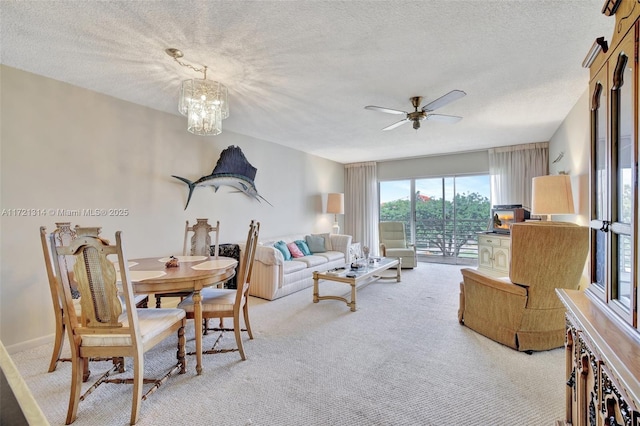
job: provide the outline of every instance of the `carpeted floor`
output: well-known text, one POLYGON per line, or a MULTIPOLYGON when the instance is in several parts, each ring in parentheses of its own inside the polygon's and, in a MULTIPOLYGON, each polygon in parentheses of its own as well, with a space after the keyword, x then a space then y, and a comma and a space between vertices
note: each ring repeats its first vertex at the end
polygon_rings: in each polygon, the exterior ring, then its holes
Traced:
MULTIPOLYGON (((564 416, 564 350, 560 349, 527 355, 502 346, 458 324, 457 315, 461 266, 421 263, 416 270, 404 270, 402 283, 378 281, 358 291, 358 312, 351 312, 343 302, 329 300, 312 303, 312 287, 272 302, 252 298, 251 315, 255 340, 244 343, 248 359, 242 363, 237 353, 204 356, 204 373, 196 377, 194 357, 189 357, 188 373, 171 379, 142 404, 139 425, 321 425, 550 425, 564 416)), ((11 355, 51 424, 64 425, 68 399, 70 363, 61 363, 55 372, 46 374, 51 348, 47 345, 11 355)), ((131 386, 104 384, 80 404, 76 425, 126 425, 129 421, 131 386)), ((146 354, 146 370, 149 377, 173 363, 177 339, 171 339, 146 354)), ((347 294, 349 288, 343 284, 321 282, 321 294, 347 294)), ((93 377, 106 368, 106 363, 92 364, 93 377)), ((227 333, 224 341, 233 347, 233 334, 227 333)), ((191 323, 186 336, 193 337, 191 323)), ((211 337, 205 337, 205 344, 212 342, 211 337)))

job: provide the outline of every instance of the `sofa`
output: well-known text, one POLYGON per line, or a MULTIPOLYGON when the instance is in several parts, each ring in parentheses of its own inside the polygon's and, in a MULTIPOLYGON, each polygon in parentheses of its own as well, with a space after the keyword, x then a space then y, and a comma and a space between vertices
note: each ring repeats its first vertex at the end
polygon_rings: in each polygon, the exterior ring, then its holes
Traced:
POLYGON ((251 280, 249 295, 269 300, 273 300, 313 286, 313 271, 322 271, 345 266, 350 260, 349 252, 353 236, 341 234, 327 234, 295 234, 271 238, 259 242, 255 256, 251 280), (300 248, 302 240, 309 250, 306 254, 300 248), (296 257, 290 252, 297 247, 300 251, 296 257), (283 245, 289 250, 290 258, 286 259, 286 250, 283 245), (310 240, 312 244, 307 244, 310 240))

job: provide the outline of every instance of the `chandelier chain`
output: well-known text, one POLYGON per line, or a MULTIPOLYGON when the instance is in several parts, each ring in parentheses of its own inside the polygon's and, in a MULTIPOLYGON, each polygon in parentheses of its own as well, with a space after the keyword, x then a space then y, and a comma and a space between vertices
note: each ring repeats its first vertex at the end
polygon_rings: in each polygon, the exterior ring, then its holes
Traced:
POLYGON ((201 72, 204 74, 204 78, 206 81, 206 76, 208 67, 206 65, 201 68, 197 68, 194 66, 190 64, 182 62, 176 58, 172 58, 179 64, 184 67, 190 68, 191 69, 196 72, 201 72))

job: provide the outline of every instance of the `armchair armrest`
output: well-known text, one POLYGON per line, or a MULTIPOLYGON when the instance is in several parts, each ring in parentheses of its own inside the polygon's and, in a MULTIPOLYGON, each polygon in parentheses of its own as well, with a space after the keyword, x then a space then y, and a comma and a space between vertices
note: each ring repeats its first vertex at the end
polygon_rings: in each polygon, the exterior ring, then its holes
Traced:
POLYGON ((465 283, 472 281, 480 285, 486 286, 490 290, 498 291, 526 297, 528 292, 526 288, 514 283, 507 277, 500 277, 500 278, 487 275, 477 270, 468 268, 461 269, 461 272, 465 283))
POLYGON ((511 282, 508 278, 496 278, 470 268, 461 269, 463 280, 461 284, 460 303, 458 318, 460 322, 492 339, 512 347, 516 347, 515 332, 520 326, 528 298, 528 293, 527 289, 511 282))

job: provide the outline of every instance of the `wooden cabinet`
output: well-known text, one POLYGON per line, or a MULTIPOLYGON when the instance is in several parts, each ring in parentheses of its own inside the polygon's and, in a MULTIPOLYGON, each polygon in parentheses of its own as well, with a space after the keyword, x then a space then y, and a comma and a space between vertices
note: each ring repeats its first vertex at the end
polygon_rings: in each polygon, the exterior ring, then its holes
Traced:
POLYGON ((622 323, 615 313, 607 309, 604 303, 585 292, 561 289, 556 291, 560 299, 567 309, 566 362, 566 417, 558 424, 577 426, 640 426, 640 338, 631 327, 622 323))
POLYGON ((640 325, 637 318, 640 299, 637 282, 640 260, 638 225, 638 163, 640 147, 638 143, 639 101, 638 43, 640 31, 640 0, 605 0, 602 13, 615 19, 614 31, 610 40, 599 37, 582 65, 590 69, 590 118, 591 130, 589 196, 590 254, 590 287, 585 291, 556 290, 566 309, 566 416, 559 424, 578 426, 640 426, 640 325))
POLYGON ((496 276, 508 276, 509 272, 510 252, 511 239, 509 235, 492 233, 493 234, 478 234, 478 269, 488 274, 496 276))

